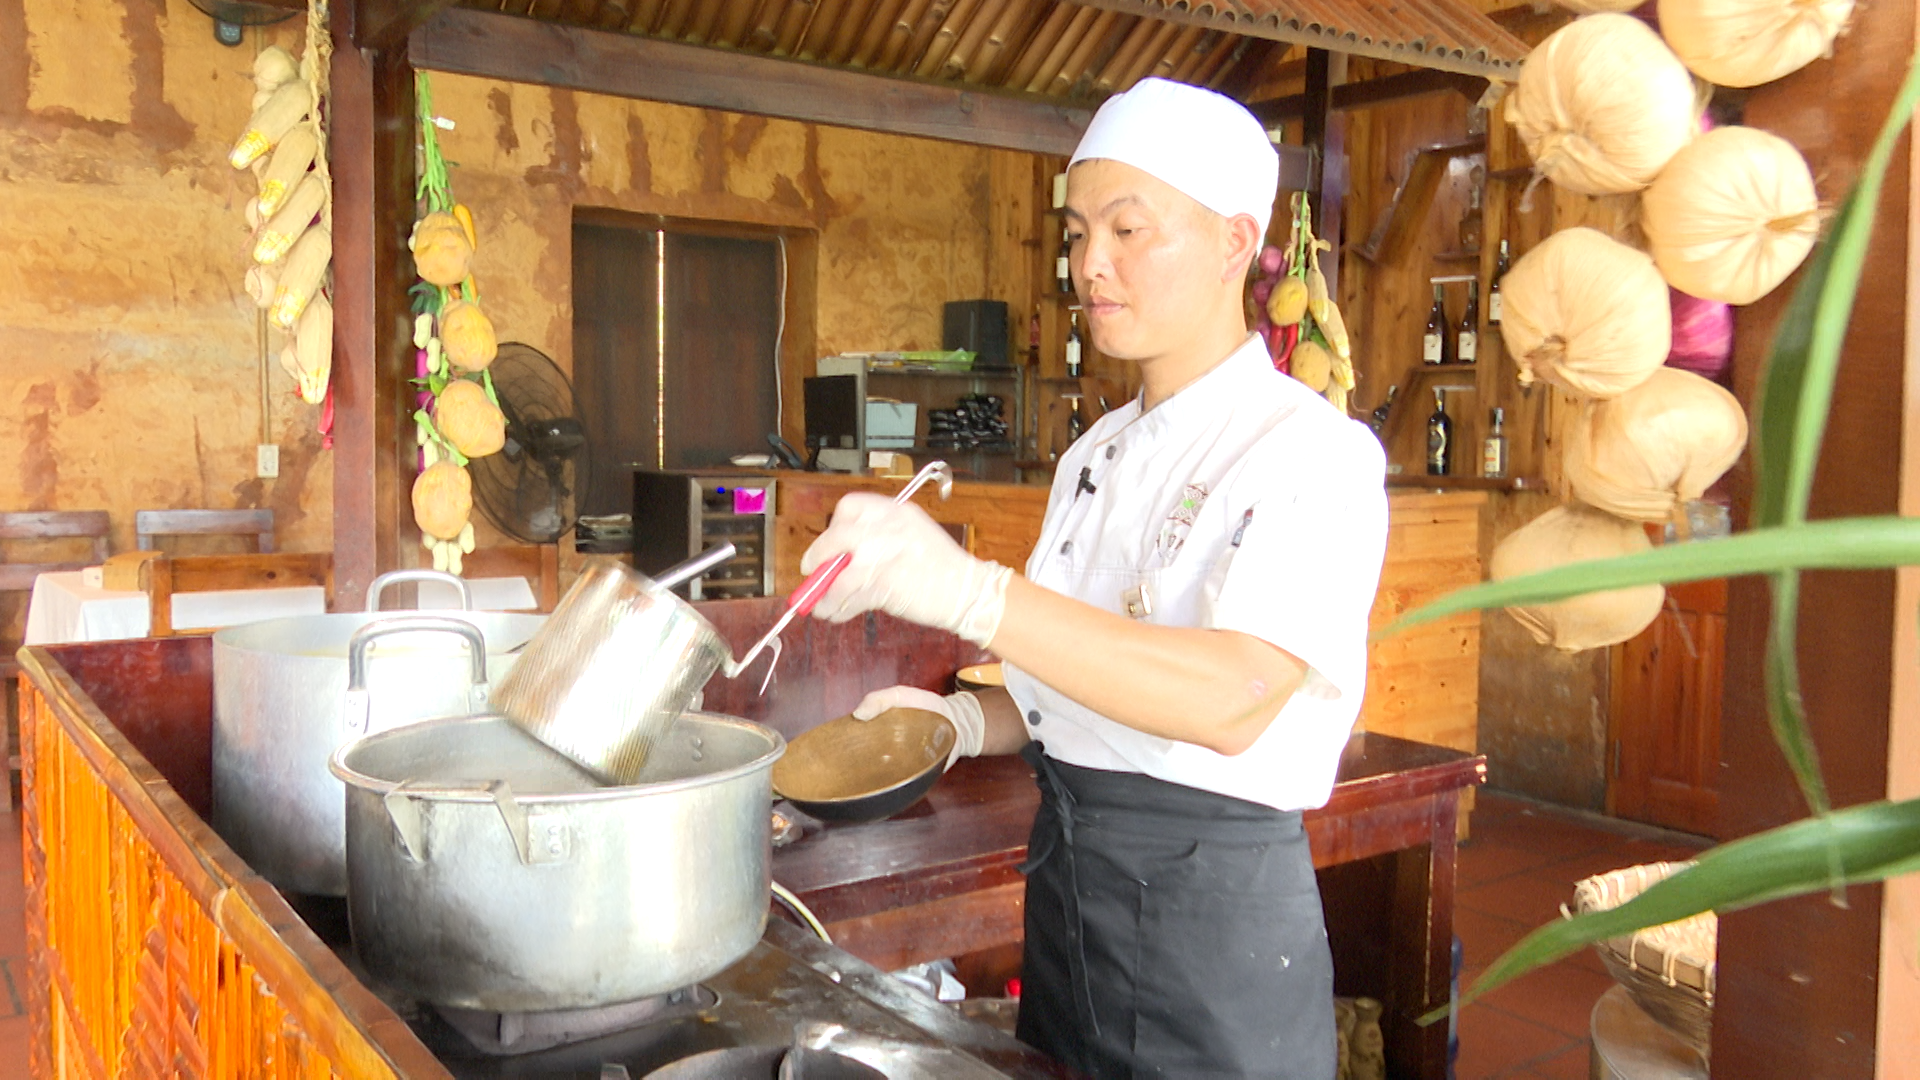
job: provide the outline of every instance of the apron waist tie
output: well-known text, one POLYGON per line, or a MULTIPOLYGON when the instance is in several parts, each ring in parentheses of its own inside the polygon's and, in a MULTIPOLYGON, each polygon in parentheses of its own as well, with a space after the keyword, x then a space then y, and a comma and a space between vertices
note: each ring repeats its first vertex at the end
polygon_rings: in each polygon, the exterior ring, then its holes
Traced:
POLYGON ((1082 1026, 1096 1038, 1099 1034, 1099 1026, 1092 1000, 1084 949, 1085 934, 1080 909, 1080 893, 1074 853, 1074 813, 1077 801, 1038 741, 1029 741, 1019 754, 1036 771, 1044 802, 1058 822, 1058 839, 1054 840, 1050 833, 1048 846, 1039 852, 1029 851, 1028 857, 1017 869, 1026 876, 1058 855, 1063 859, 1068 888, 1065 914, 1069 937, 1068 955, 1076 1009, 1082 1026))

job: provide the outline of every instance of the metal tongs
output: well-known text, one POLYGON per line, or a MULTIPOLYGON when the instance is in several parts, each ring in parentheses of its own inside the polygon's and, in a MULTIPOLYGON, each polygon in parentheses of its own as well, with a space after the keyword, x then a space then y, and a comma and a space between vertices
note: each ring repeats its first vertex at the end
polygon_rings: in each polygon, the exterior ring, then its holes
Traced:
MULTIPOLYGON (((735 670, 744 670, 764 650, 772 648, 773 658, 760 690, 763 695, 771 682, 781 654, 780 635, 795 618, 809 614, 840 574, 851 563, 852 555, 844 552, 815 569, 788 598, 786 610, 763 637, 757 641, 735 665, 735 670)), ((906 503, 928 482, 937 482, 939 496, 943 501, 950 496, 953 482, 953 471, 945 461, 933 461, 922 468, 892 500, 896 504, 906 503)))

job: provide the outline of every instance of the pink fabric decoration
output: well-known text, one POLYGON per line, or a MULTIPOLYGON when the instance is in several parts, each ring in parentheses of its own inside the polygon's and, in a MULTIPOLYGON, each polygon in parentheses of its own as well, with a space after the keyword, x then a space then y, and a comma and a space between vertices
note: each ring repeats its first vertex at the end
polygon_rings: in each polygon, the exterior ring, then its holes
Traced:
POLYGON ((1701 299, 1670 288, 1670 302, 1673 326, 1671 351, 1665 363, 1718 382, 1730 365, 1733 343, 1733 316, 1731 306, 1725 303, 1701 299))

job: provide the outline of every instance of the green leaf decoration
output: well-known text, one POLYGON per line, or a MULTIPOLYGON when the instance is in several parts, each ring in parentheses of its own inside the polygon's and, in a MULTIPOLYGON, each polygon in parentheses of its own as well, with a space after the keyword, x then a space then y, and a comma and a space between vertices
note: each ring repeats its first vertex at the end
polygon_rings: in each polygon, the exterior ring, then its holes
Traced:
MULTIPOLYGON (((1840 362, 1840 353, 1857 294, 1885 177, 1898 138, 1920 101, 1920 65, 1910 69, 1854 187, 1844 201, 1831 235, 1817 248, 1779 326, 1758 391, 1754 427, 1756 459, 1755 525, 1762 527, 1804 522, 1840 362)), ((1823 814, 1830 806, 1801 701, 1797 662, 1798 573, 1788 568, 1774 576, 1772 620, 1765 669, 1769 721, 1811 809, 1823 814)))
POLYGON ((429 212, 447 211, 453 206, 445 162, 438 145, 432 102, 431 79, 427 72, 419 70, 416 74, 416 96, 421 148, 420 177, 417 185, 416 198, 424 201, 429 212))
POLYGON ((491 378, 490 370, 482 368, 480 380, 488 399, 496 408, 501 406, 491 378))
MULTIPOLYGON (((1709 911, 1727 912, 1778 899, 1818 892, 1833 884, 1836 869, 1842 884, 1868 883, 1920 870, 1920 800, 1869 803, 1801 821, 1721 845, 1700 855, 1695 865, 1647 888, 1642 894, 1616 908, 1579 915, 1539 928, 1494 961, 1461 997, 1461 1006, 1525 973, 1602 940, 1709 911)), ((1444 1017, 1449 1010, 1443 1007, 1420 1018, 1424 1024, 1444 1017)))
POLYGON ((1663 584, 1774 572, 1789 568, 1824 569, 1877 569, 1920 563, 1920 518, 1885 516, 1825 520, 1750 531, 1722 538, 1665 545, 1630 556, 1574 563, 1546 571, 1462 589, 1406 614, 1375 635, 1376 639, 1459 613, 1478 609, 1553 602, 1588 593, 1656 583, 1663 584))

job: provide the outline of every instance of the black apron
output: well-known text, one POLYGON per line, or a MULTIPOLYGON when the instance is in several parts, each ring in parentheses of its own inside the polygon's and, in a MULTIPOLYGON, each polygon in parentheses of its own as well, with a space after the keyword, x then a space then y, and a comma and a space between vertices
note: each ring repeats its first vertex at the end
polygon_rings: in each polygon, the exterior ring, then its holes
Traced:
POLYGON ((1021 754, 1036 770, 1043 797, 1029 843, 1019 1038, 1099 1080, 1164 1077, 1186 1080, 1332 1080, 1336 1067, 1332 969, 1320 900, 1300 815, 1140 775, 1076 767, 1045 757, 1040 743, 1030 743, 1021 754))

